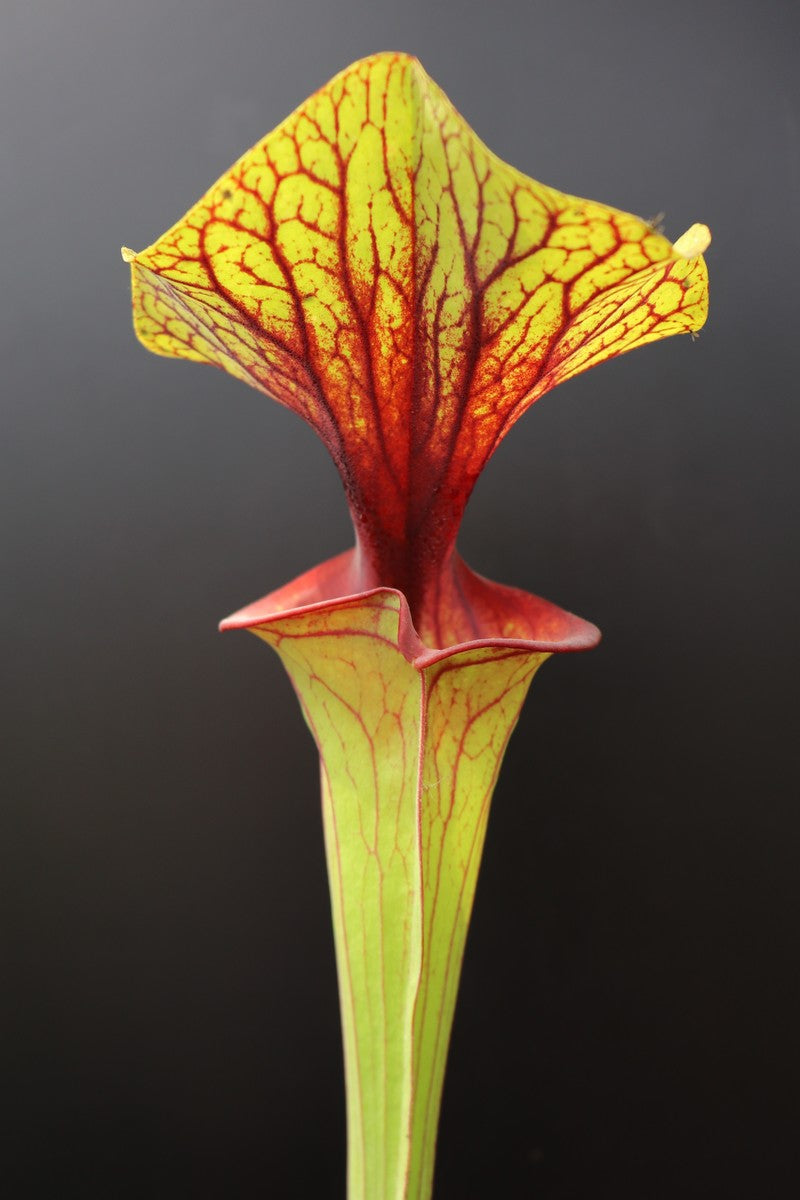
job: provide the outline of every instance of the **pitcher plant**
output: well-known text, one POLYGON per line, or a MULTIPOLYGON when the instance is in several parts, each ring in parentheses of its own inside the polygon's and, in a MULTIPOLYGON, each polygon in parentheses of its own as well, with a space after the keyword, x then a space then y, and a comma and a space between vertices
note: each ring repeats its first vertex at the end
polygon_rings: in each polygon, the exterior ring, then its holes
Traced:
POLYGON ((349 1200, 426 1200, 432 1192, 436 1135, 449 1036, 491 798, 504 752, 534 674, 549 655, 592 648, 600 637, 596 627, 542 599, 475 575, 459 556, 455 542, 467 500, 483 467, 513 424, 552 386, 615 355, 664 337, 699 330, 707 317, 706 226, 695 225, 674 244, 640 217, 543 186, 501 161, 481 142, 414 58, 398 53, 367 57, 336 76, 226 172, 178 223, 143 252, 122 251, 132 270, 135 332, 150 351, 221 367, 299 414, 321 437, 343 479, 356 545, 224 620, 222 629, 248 629, 276 650, 288 672, 319 753, 324 827, 336 949, 346 1076, 349 1200))

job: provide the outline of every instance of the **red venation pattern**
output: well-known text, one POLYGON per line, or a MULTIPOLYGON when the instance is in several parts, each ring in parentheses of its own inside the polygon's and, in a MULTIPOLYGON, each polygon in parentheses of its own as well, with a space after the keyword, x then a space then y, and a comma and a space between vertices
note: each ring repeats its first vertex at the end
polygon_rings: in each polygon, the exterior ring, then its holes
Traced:
POLYGON ((499 160, 482 144, 415 60, 403 55, 377 55, 342 72, 240 160, 174 228, 133 260, 136 331, 151 350, 219 365, 298 412, 324 438, 344 481, 358 537, 357 590, 383 584, 403 591, 421 631, 447 621, 437 607, 460 603, 454 544, 461 515, 478 474, 510 426, 539 396, 564 378, 637 345, 702 325, 707 305, 703 259, 678 253, 652 226, 636 217, 544 187, 499 160))

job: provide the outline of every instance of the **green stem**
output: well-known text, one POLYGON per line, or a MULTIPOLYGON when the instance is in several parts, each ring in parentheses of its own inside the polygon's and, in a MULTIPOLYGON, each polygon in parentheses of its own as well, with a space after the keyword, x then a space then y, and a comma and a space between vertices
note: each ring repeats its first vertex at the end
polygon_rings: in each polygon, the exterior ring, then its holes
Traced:
POLYGON ((348 1200, 428 1200, 432 1192, 436 1138, 446 1060, 461 968, 491 799, 503 755, 533 674, 547 654, 504 645, 460 649, 440 658, 428 653, 413 660, 399 647, 396 597, 387 592, 381 600, 347 605, 314 618, 277 623, 258 632, 275 646, 287 667, 320 752, 323 815, 337 957, 346 1079, 348 1139, 348 1200))

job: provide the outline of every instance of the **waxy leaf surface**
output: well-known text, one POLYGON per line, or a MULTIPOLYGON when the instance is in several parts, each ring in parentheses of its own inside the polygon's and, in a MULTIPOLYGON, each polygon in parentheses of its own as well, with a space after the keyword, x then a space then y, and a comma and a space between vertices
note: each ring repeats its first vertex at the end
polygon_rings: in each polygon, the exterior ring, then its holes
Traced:
MULTIPOLYGON (((459 976, 491 800, 502 757, 532 677, 550 650, 521 645, 474 645, 438 653, 425 650, 414 633, 404 598, 397 592, 382 590, 276 616, 255 625, 248 610, 229 619, 225 626, 250 628, 278 651, 293 682, 320 753, 324 821, 336 943, 347 1078, 349 1200, 409 1200, 430 1195, 440 1099, 459 976)), ((553 634, 568 643, 581 623, 552 609, 553 634)))

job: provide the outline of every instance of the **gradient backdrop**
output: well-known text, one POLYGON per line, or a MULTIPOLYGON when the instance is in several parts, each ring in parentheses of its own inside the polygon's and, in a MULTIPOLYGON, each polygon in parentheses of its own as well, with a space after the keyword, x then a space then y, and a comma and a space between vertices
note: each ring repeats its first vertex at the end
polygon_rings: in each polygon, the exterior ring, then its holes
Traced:
POLYGON ((295 417, 214 370, 149 357, 130 331, 128 274, 117 248, 149 244, 241 153, 340 68, 378 48, 414 51, 493 150, 542 181, 649 216, 664 210, 672 239, 697 219, 711 225, 712 317, 698 342, 675 338, 598 368, 543 399, 502 446, 471 502, 460 545, 476 570, 545 595, 601 625, 605 638, 597 652, 550 662, 534 684, 496 796, 457 1015, 441 1127, 437 1200, 714 1200, 797 1194, 799 833, 797 764, 798 274, 800 196, 799 9, 791 3, 497 2, 266 0, 3 0, 0 23, 3 676, 3 993, 4 1193, 14 1200, 238 1200, 343 1196, 344 1118, 336 991, 313 748, 277 659, 248 635, 216 635, 216 620, 350 543, 340 484, 322 448, 295 417))

